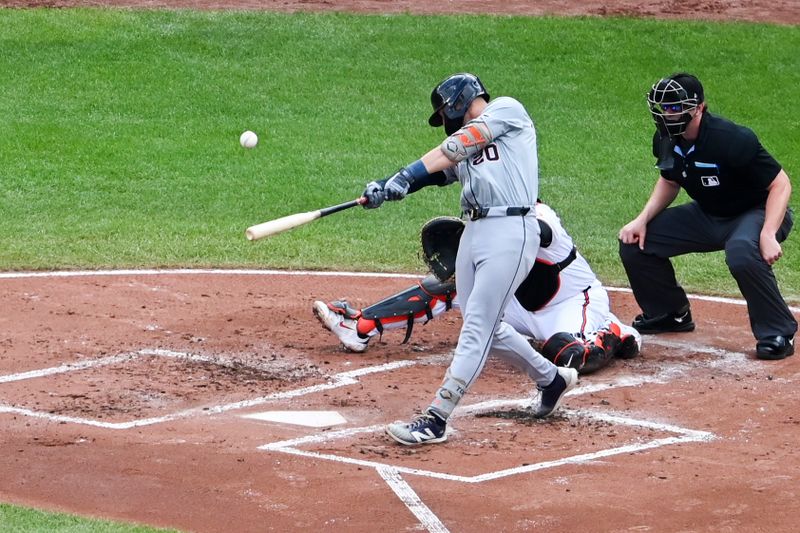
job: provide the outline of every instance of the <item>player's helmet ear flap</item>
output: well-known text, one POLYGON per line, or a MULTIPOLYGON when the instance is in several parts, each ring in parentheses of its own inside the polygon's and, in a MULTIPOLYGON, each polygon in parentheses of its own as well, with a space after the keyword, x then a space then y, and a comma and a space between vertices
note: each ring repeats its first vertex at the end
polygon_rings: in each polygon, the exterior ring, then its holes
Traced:
POLYGON ((663 78, 653 85, 647 96, 648 105, 655 124, 662 136, 676 137, 682 135, 693 117, 691 113, 696 107, 704 101, 703 88, 698 79, 691 74, 679 73, 667 78, 663 78))
POLYGON ((444 125, 446 132, 449 136, 462 127, 464 123, 464 117, 470 105, 477 97, 481 96, 488 102, 490 97, 483 84, 477 76, 467 73, 459 73, 449 77, 437 85, 431 93, 431 101, 433 112, 428 121, 431 126, 436 127, 444 125))

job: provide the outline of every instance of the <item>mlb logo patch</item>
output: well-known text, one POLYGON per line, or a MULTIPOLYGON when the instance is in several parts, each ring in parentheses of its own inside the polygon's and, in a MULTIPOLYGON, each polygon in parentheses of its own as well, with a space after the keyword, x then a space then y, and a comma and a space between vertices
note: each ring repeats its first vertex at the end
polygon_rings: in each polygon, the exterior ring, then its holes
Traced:
POLYGON ((718 186, 720 185, 719 178, 716 176, 702 176, 701 179, 703 186, 708 187, 713 187, 718 186))

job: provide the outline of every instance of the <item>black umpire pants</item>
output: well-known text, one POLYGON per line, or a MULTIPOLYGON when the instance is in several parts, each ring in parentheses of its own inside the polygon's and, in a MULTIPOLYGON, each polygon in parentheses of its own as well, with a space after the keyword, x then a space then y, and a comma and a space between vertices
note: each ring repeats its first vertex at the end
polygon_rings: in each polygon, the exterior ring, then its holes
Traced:
MULTIPOLYGON (((646 316, 656 316, 679 311, 689 303, 685 292, 676 280, 674 268, 669 258, 683 254, 724 250, 727 265, 747 303, 751 328, 756 339, 777 335, 792 336, 797 330, 797 322, 780 293, 772 267, 761 258, 759 239, 765 216, 764 208, 753 209, 735 217, 718 217, 707 214, 694 201, 666 209, 651 220, 647 227, 644 250, 640 250, 638 243, 628 244, 620 243, 620 255, 636 301, 646 316)), ((793 227, 793 213, 789 208, 777 234, 777 241, 783 242, 793 227)))

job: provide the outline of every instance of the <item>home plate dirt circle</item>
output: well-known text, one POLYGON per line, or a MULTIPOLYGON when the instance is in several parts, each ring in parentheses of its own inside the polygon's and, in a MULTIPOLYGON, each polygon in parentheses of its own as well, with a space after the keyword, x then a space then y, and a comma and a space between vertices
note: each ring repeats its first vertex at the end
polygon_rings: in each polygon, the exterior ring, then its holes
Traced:
MULTIPOLYGON (((0 413, 1 501, 191 531, 368 531, 379 521, 392 530, 462 531, 560 529, 604 530, 791 531, 797 491, 797 357, 775 362, 756 361, 745 307, 734 299, 692 299, 697 328, 693 333, 645 337, 642 355, 583 378, 560 415, 545 421, 530 419, 525 410, 533 391, 529 381, 493 359, 452 419, 448 442, 423 448, 404 448, 386 439, 383 426, 424 407, 440 382, 457 338, 461 318, 453 311, 415 330, 409 344, 401 344, 403 333, 390 331, 361 356, 345 352, 312 315, 310 302, 347 296, 359 307, 405 287, 417 276, 268 271, 125 271, 74 273, 0 274, 0 413)), ((629 292, 611 291, 613 310, 626 322, 637 312, 629 292)))

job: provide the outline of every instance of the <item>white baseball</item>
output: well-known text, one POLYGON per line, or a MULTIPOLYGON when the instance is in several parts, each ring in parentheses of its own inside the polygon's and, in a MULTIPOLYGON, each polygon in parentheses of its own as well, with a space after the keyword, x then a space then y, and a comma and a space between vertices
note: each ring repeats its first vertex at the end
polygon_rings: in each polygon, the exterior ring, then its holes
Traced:
POLYGON ((253 132, 248 130, 242 133, 240 137, 240 143, 242 147, 247 148, 252 148, 256 146, 258 142, 258 136, 253 132))

